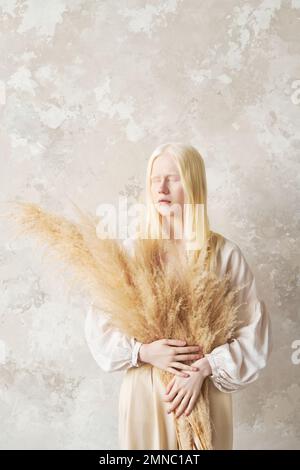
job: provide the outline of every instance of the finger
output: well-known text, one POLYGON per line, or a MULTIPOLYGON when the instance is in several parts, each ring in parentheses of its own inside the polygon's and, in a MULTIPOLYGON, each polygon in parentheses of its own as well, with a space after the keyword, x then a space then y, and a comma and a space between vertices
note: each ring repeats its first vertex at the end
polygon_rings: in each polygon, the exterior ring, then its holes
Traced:
POLYGON ((197 400, 197 395, 195 394, 193 394, 185 411, 185 415, 188 416, 190 414, 194 407, 197 400))
MULTIPOLYGON (((173 400, 176 396, 179 390, 177 386, 174 384, 172 388, 169 392, 169 393, 164 395, 163 398, 164 401, 168 402, 172 402, 173 400)), ((175 379, 177 378, 175 377, 174 377, 175 379)))
POLYGON ((170 382, 168 383, 166 389, 166 393, 168 393, 171 389, 173 385, 175 382, 175 377, 174 375, 170 382))
POLYGON ((185 364, 178 362, 172 362, 171 364, 172 366, 182 370, 189 370, 197 371, 199 370, 197 366, 194 366, 185 364))
POLYGON ((186 353, 201 352, 199 351, 203 352, 203 348, 200 346, 184 346, 178 347, 180 346, 176 347, 176 353, 183 353, 188 354, 186 353))
POLYGON ((171 390, 175 382, 175 377, 173 377, 173 378, 169 383, 167 386, 166 390, 166 394, 165 392, 166 396, 171 390))
POLYGON ((177 391, 171 391, 169 395, 163 398, 163 401, 168 402, 172 402, 176 396, 177 395, 177 391))
POLYGON ((168 339, 166 339, 166 344, 173 346, 182 346, 186 344, 186 341, 184 340, 168 339))
POLYGON ((190 401, 192 395, 191 393, 187 393, 182 400, 180 404, 175 413, 175 417, 178 418, 181 416, 187 407, 190 401))
POLYGON ((180 376, 180 377, 184 377, 186 378, 190 376, 186 373, 181 372, 171 367, 169 367, 168 366, 167 371, 174 373, 174 374, 180 376))
POLYGON ((185 393, 182 391, 181 391, 177 393, 177 394, 174 398, 168 410, 168 414, 169 414, 176 409, 179 404, 180 404, 183 398, 185 393))
POLYGON ((175 360, 180 361, 193 360, 198 359, 203 357, 203 355, 201 352, 197 354, 183 354, 175 355, 174 358, 175 360))
POLYGON ((187 393, 191 393, 190 389, 187 388, 180 385, 180 381, 178 384, 178 380, 176 383, 176 377, 174 377, 174 383, 169 393, 164 395, 164 401, 173 402, 176 396, 181 397, 179 396, 183 396, 187 393))

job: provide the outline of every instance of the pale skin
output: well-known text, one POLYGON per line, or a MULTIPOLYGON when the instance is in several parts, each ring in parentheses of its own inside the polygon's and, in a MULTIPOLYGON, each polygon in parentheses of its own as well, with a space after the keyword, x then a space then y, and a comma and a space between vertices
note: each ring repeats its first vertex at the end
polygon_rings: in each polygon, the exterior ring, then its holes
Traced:
MULTIPOLYGON (((163 400, 170 403, 168 414, 176 410, 175 415, 177 418, 183 414, 188 415, 192 410, 201 391, 202 385, 206 377, 212 374, 211 368, 207 358, 203 357, 201 345, 186 346, 186 341, 174 339, 162 339, 146 344, 142 344, 139 351, 139 358, 141 362, 148 363, 159 368, 173 373, 174 376, 167 386, 163 400), (184 361, 191 360, 196 360, 190 365, 185 364, 184 361)), ((171 154, 166 153, 154 159, 151 175, 151 193, 153 202, 158 212, 162 215, 165 226, 170 232, 170 237, 177 246, 180 252, 184 253, 184 240, 174 238, 174 226, 179 217, 182 217, 183 209, 180 213, 173 210, 173 218, 165 217, 172 209, 171 204, 179 205, 183 208, 185 198, 184 189, 181 183, 180 174, 175 161, 171 154), (165 199, 170 202, 160 202, 161 199, 165 199)))

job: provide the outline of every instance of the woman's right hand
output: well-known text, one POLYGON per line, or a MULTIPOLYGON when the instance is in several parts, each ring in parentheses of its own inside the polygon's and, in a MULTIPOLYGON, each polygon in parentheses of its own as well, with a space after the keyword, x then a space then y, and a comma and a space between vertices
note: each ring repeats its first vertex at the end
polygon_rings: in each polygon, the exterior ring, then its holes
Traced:
POLYGON ((196 360, 203 357, 202 349, 201 346, 184 346, 187 341, 172 339, 161 339, 150 343, 144 343, 140 346, 139 353, 139 358, 142 362, 150 364, 159 368, 173 373, 176 375, 184 377, 189 377, 189 374, 180 371, 182 370, 191 371, 199 370, 197 367, 188 365, 179 361, 196 360))

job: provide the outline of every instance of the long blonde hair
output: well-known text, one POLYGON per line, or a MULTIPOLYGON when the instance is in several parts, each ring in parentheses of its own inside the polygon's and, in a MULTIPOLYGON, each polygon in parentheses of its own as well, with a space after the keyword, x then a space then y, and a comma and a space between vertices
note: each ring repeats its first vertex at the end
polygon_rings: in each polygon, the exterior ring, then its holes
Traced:
POLYGON ((169 152, 174 158, 177 165, 185 195, 185 203, 189 209, 185 212, 185 232, 189 237, 193 231, 196 238, 191 249, 191 243, 186 243, 187 256, 189 260, 197 261, 200 257, 208 269, 214 269, 218 250, 224 242, 224 237, 220 234, 213 232, 210 228, 209 220, 207 212, 207 187, 205 166, 204 161, 201 155, 195 147, 178 142, 170 142, 158 146, 149 157, 146 174, 146 189, 145 194, 146 212, 143 224, 142 230, 139 234, 144 238, 161 238, 162 226, 162 216, 156 209, 152 201, 151 188, 151 175, 153 163, 156 158, 166 152, 169 152))

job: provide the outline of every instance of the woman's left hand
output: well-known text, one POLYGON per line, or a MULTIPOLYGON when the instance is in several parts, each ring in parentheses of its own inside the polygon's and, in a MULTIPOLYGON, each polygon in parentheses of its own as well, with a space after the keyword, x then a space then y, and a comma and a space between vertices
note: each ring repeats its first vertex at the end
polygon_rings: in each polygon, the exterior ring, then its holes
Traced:
POLYGON ((175 415, 177 419, 182 414, 188 415, 190 414, 196 402, 201 391, 202 385, 206 377, 212 373, 210 366, 206 357, 204 357, 192 364, 198 367, 199 371, 189 371, 189 377, 186 378, 175 375, 167 386, 166 393, 162 399, 166 402, 171 402, 171 405, 168 410, 168 414, 178 408, 175 415))

